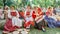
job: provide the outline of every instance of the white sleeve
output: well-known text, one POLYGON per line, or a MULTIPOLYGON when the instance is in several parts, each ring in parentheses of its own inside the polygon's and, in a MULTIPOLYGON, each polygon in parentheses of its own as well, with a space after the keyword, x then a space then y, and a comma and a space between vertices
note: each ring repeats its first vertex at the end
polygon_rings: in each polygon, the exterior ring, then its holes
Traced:
POLYGON ((24 13, 24 17, 26 17, 26 10, 24 13))
POLYGON ((31 10, 30 16, 32 16, 33 10, 31 10))
POLYGON ((10 15, 10 10, 8 10, 8 18, 12 18, 11 13, 10 15))
POLYGON ((19 15, 18 11, 16 11, 17 15, 18 18, 19 16, 19 15))

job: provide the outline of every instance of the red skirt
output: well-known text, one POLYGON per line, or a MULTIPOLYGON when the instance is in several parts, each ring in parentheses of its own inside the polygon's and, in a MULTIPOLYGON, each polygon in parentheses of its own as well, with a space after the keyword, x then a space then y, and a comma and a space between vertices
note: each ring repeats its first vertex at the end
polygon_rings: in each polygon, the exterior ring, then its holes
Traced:
POLYGON ((16 28, 17 27, 12 25, 12 20, 10 19, 8 19, 5 24, 4 27, 4 31, 12 32, 13 31, 16 29, 16 28))
POLYGON ((24 27, 28 27, 30 25, 34 26, 34 22, 32 21, 30 21, 26 23, 25 22, 24 27))

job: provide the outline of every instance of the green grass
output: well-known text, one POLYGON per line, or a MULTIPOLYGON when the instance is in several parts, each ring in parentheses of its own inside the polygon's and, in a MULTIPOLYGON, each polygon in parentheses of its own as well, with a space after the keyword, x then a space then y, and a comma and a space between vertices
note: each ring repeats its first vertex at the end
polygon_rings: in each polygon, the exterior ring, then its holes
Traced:
POLYGON ((0 34, 2 34, 2 30, 0 30, 0 34))
MULTIPOLYGON (((44 32, 40 30, 33 28, 31 28, 31 32, 30 30, 29 34, 60 34, 60 28, 53 28, 51 29, 46 27, 46 32, 44 32)), ((2 34, 2 30, 0 30, 0 34, 2 34)))
POLYGON ((28 34, 60 34, 60 28, 53 28, 55 29, 46 28, 46 32, 44 32, 40 30, 35 29, 31 29, 30 33, 28 34))

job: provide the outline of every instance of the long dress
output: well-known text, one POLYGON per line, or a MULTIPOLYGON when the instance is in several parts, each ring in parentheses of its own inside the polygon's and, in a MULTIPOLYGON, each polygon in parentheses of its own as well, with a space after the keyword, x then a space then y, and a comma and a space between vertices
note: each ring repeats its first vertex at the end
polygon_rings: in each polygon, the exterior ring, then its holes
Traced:
POLYGON ((45 21, 49 24, 47 25, 51 28, 55 28, 55 25, 54 25, 56 22, 56 18, 57 17, 53 16, 53 14, 48 11, 46 12, 45 21))
POLYGON ((34 27, 34 24, 32 16, 32 12, 28 11, 26 11, 25 14, 25 22, 24 27, 29 28, 30 28, 30 25, 33 25, 34 27))
POLYGON ((37 13, 36 16, 35 20, 36 24, 35 22, 35 27, 39 29, 43 29, 41 28, 44 27, 44 18, 43 13, 41 9, 41 8, 36 9, 39 10, 35 13, 37 13), (38 17, 37 15, 38 13, 38 17))
POLYGON ((17 11, 15 9, 15 11, 17 14, 17 19, 16 17, 11 15, 11 10, 9 10, 8 13, 8 19, 5 24, 4 27, 4 31, 6 31, 10 32, 16 30, 16 28, 20 28, 21 25, 22 27, 22 22, 19 18, 19 15, 17 11))
POLYGON ((53 24, 57 27, 60 27, 60 16, 58 15, 56 15, 57 20, 56 23, 53 24))

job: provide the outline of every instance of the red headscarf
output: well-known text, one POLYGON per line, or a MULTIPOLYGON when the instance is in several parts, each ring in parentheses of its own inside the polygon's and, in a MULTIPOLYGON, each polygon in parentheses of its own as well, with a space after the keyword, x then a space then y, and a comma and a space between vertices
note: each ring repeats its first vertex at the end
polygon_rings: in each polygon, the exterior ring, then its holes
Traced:
POLYGON ((38 14, 43 15, 42 9, 38 7, 38 8, 37 11, 38 9, 38 14))
POLYGON ((35 11, 33 11, 32 16, 34 19, 36 18, 35 11))

